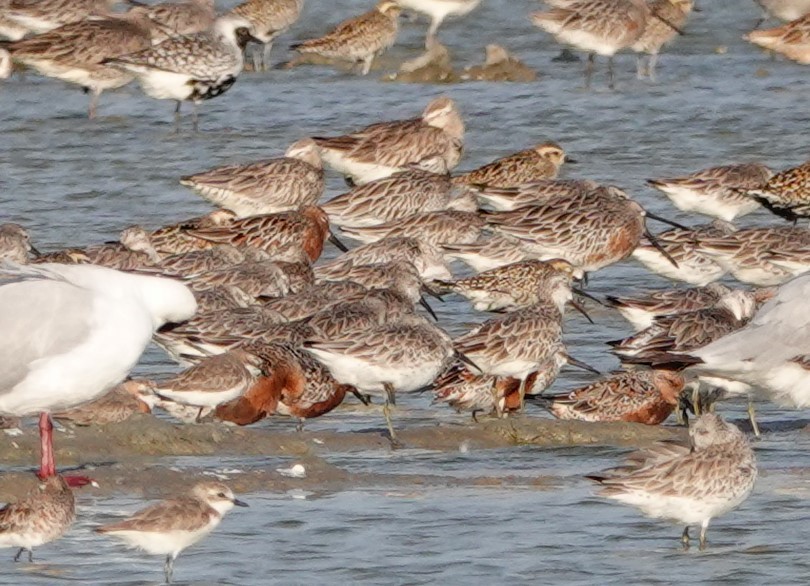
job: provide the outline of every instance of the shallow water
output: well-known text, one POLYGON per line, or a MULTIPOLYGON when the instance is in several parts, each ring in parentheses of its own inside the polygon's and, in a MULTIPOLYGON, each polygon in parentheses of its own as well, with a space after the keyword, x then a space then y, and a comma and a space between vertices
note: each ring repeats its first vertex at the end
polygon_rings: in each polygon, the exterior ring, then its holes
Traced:
MULTIPOLYGON (((228 94, 201 107, 201 133, 172 134, 172 105, 143 98, 134 85, 102 97, 99 120, 85 119, 86 97, 74 88, 32 75, 0 85, 0 221, 17 221, 29 227, 36 246, 46 250, 113 239, 121 229, 136 222, 151 227, 206 212, 208 206, 178 184, 178 177, 218 165, 275 156, 302 135, 341 133, 379 119, 414 116, 433 95, 446 94, 458 100, 468 124, 466 169, 547 138, 559 141, 580 164, 566 168, 566 175, 619 184, 653 211, 684 223, 703 221, 685 216, 644 185, 645 178, 681 173, 712 164, 759 160, 779 169, 807 159, 808 69, 766 56, 740 39, 759 17, 755 5, 744 0, 717 0, 703 5, 683 36, 660 60, 657 84, 636 80, 632 55, 617 58, 618 91, 610 91, 599 74, 591 91, 583 89, 582 63, 551 63, 559 48, 524 18, 537 4, 487 0, 465 21, 445 23, 440 35, 462 65, 480 62, 486 42, 501 42, 541 73, 541 80, 530 84, 397 85, 315 67, 243 76, 228 94)), ((179 558, 175 579, 196 584, 313 584, 328 583, 432 584, 437 582, 602 584, 700 582, 747 584, 804 582, 807 576, 809 435, 801 431, 806 415, 760 406, 766 435, 756 445, 762 475, 752 497, 737 511, 713 523, 707 554, 678 552, 679 527, 648 521, 633 511, 595 499, 582 475, 614 464, 623 451, 612 448, 461 450, 452 454, 418 450, 330 455, 328 461, 346 470, 455 476, 499 475, 527 478, 525 488, 364 488, 336 493, 268 492, 244 495, 253 508, 234 511, 211 537, 179 558), (541 489, 528 482, 539 475, 555 479, 541 489)), ((80 519, 65 539, 40 549, 36 566, 8 564, 0 584, 105 583, 140 584, 160 581, 162 560, 131 552, 88 531, 91 527, 142 506, 141 497, 98 498, 86 490, 80 496, 80 519)), ((595 327, 573 314, 566 325, 571 354, 604 371, 618 366, 602 343, 630 332, 617 315, 591 306, 595 327)), ((308 3, 302 23, 278 44, 273 59, 280 60, 287 41, 317 33, 367 3, 339 0, 328 3, 308 3)), ((623 293, 667 284, 629 261, 600 272, 590 280, 593 293, 623 293)), ((400 397, 396 421, 401 426, 464 420, 448 409, 430 406, 428 395, 400 397)), ((381 428, 379 416, 351 407, 307 424, 308 429, 357 431, 381 428)), ((456 299, 436 307, 443 325, 454 335, 484 318, 456 299)), ((185 458, 171 464, 235 470, 290 464, 279 459, 226 461, 185 458)), ((392 56, 409 59, 418 50, 425 24, 404 24, 403 41, 392 56)), ((166 373, 176 369, 156 350, 147 352, 140 373, 166 373)), ((577 371, 565 370, 554 388, 559 391, 589 380, 577 371)), ((745 415, 741 405, 723 405, 720 411, 741 422, 745 415)), ((743 224, 776 222, 763 212, 747 217, 743 224)), ((341 178, 330 176, 329 198, 343 191, 341 178)), ((272 420, 261 425, 291 427, 289 422, 272 420)), ((534 408, 527 416, 548 417, 534 408)))

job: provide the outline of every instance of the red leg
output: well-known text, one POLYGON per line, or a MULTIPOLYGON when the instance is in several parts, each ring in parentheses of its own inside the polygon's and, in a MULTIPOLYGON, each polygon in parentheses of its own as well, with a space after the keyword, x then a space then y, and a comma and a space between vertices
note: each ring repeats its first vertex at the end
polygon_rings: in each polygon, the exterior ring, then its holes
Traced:
POLYGON ((55 464, 53 452, 52 434, 53 426, 50 417, 48 413, 44 412, 40 414, 39 425, 41 440, 41 459, 40 470, 38 476, 43 479, 56 475, 55 464))

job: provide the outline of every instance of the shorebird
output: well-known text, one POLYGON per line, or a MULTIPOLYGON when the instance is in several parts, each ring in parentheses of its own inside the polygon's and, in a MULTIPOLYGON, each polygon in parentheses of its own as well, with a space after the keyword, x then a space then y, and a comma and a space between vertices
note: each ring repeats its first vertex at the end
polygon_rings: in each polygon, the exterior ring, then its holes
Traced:
POLYGON ((589 86, 596 54, 608 57, 609 87, 614 88, 613 56, 620 50, 630 48, 643 34, 650 12, 645 0, 554 0, 551 11, 532 13, 531 18, 533 24, 554 35, 558 42, 571 45, 588 53, 588 65, 586 71, 586 85, 589 86))
POLYGON ((225 210, 219 209, 203 216, 193 218, 176 223, 167 225, 152 231, 149 237, 154 248, 161 254, 178 254, 211 247, 210 243, 195 237, 189 233, 193 230, 226 226, 234 220, 234 214, 225 210))
POLYGON ((412 301, 397 295, 384 295, 385 290, 371 290, 364 295, 334 304, 299 322, 305 324, 308 332, 307 340, 316 340, 345 339, 373 328, 398 322, 404 315, 407 322, 411 322, 414 309, 412 301))
POLYGON ((0 414, 20 417, 40 413, 39 423, 42 445, 40 477, 45 478, 55 474, 52 440, 52 425, 49 412, 72 408, 99 397, 122 380, 136 363, 157 329, 169 322, 179 322, 192 318, 197 308, 191 291, 182 284, 167 279, 128 274, 96 266, 45 265, 5 266, 2 270, 3 283, 0 287, 0 329, 6 333, 0 340, 0 370, 0 414))
POLYGON ((471 12, 480 4, 481 0, 397 0, 397 3, 403 8, 413 10, 425 14, 431 18, 431 23, 427 31, 425 47, 430 49, 431 43, 438 42, 437 32, 442 23, 446 18, 455 16, 460 17, 465 16, 471 12))
MULTIPOLYGON (((748 194, 752 196, 767 209, 776 215, 791 221, 795 224, 799 218, 810 218, 810 160, 801 165, 777 173, 761 186, 748 190, 748 194)), ((810 15, 806 18, 807 24, 808 53, 807 63, 810 63, 810 15)))
POLYGON ((396 393, 413 392, 428 386, 449 365, 455 354, 451 340, 445 332, 414 315, 410 324, 403 316, 398 323, 377 327, 344 339, 311 341, 305 342, 304 347, 326 366, 340 383, 351 385, 362 393, 382 394, 385 399, 384 412, 392 445, 398 445, 390 413, 390 405, 395 404, 396 393))
POLYGON ((529 245, 518 239, 498 234, 495 234, 481 238, 472 244, 446 244, 441 246, 447 260, 459 260, 465 263, 477 272, 482 272, 512 263, 534 258, 540 256, 529 250, 529 245))
POLYGON ((261 306, 248 306, 248 307, 197 314, 193 319, 181 324, 169 324, 161 328, 155 333, 154 342, 166 351, 175 362, 184 366, 189 366, 206 356, 223 353, 241 341, 261 337, 267 329, 277 324, 286 323, 286 319, 277 312, 269 308, 261 306))
POLYGON ((785 22, 793 21, 807 14, 810 14, 810 0, 755 0, 762 8, 766 15, 757 24, 757 28, 769 15, 785 22))
POLYGON ((755 30, 744 36, 746 40, 763 48, 783 55, 789 59, 801 64, 810 64, 810 14, 806 14, 777 28, 765 30, 755 30))
POLYGON ((300 53, 313 53, 324 57, 361 64, 361 75, 368 74, 375 56, 381 54, 395 43, 399 30, 398 20, 402 8, 395 0, 381 0, 373 9, 361 15, 342 22, 333 30, 322 37, 293 44, 290 48, 300 53))
POLYGON ((608 186, 566 197, 553 198, 545 203, 516 209, 512 211, 488 213, 485 218, 496 232, 522 240, 527 249, 532 251, 542 260, 557 258, 565 259, 575 265, 578 275, 600 269, 629 257, 645 235, 654 245, 658 242, 645 226, 645 217, 661 219, 646 211, 618 187, 608 186))
POLYGON ((721 278, 728 270, 716 262, 711 256, 704 253, 701 247, 701 241, 705 238, 721 238, 737 231, 736 227, 722 220, 716 220, 709 224, 701 225, 687 230, 676 228, 655 235, 658 246, 653 245, 649 240, 643 239, 633 251, 631 256, 650 270, 667 278, 699 286, 704 286, 721 278), (672 263, 673 258, 678 266, 672 263))
POLYGON ((27 264, 29 261, 29 255, 32 254, 36 256, 40 255, 39 251, 31 245, 29 233, 21 225, 12 223, 0 224, 0 262, 4 260, 20 264, 27 264))
POLYGON ((233 266, 245 262, 245 256, 240 248, 227 244, 223 244, 204 249, 195 250, 179 254, 175 254, 162 257, 154 267, 143 268, 141 272, 151 272, 169 277, 192 279, 199 276, 204 276, 212 271, 233 266))
POLYGON ((261 362, 258 358, 242 349, 232 349, 220 354, 203 358, 196 364, 168 379, 154 384, 155 393, 161 397, 184 404, 199 407, 198 421, 204 407, 215 408, 220 404, 230 401, 240 396, 249 389, 261 372, 261 362))
POLYGON ((528 206, 539 205, 586 195, 599 188, 599 184, 590 180, 569 180, 547 179, 525 183, 512 187, 497 187, 489 185, 479 186, 475 191, 476 197, 484 203, 496 211, 509 211, 528 206))
POLYGON ((636 53, 643 53, 649 56, 646 68, 643 67, 642 55, 637 56, 637 78, 642 79, 645 75, 651 79, 655 80, 655 70, 660 50, 678 36, 694 7, 694 0, 656 0, 650 4, 650 14, 643 32, 631 47, 636 53))
POLYGON ((279 264, 271 260, 262 261, 248 261, 231 266, 221 268, 195 276, 191 281, 190 286, 198 288, 203 288, 225 286, 235 286, 254 299, 282 297, 290 292, 290 279, 279 264))
POLYGON ((306 351, 279 344, 257 344, 253 343, 242 347, 260 358, 263 373, 255 384, 239 398, 217 407, 213 416, 219 419, 243 425, 255 422, 266 416, 280 415, 298 418, 297 431, 303 430, 305 420, 321 416, 333 410, 342 403, 347 393, 352 393, 365 403, 366 399, 352 386, 338 383, 327 368, 306 351))
POLYGON ((681 540, 685 550, 690 546, 689 525, 700 524, 700 551, 707 547, 706 533, 711 520, 736 508, 750 495, 757 477, 756 459, 748 441, 738 428, 712 413, 707 413, 696 419, 689 428, 691 447, 667 442, 656 443, 649 449, 632 454, 625 465, 586 477, 601 484, 600 495, 638 508, 647 516, 675 521, 686 525, 681 540))
POLYGON ((197 130, 197 105, 202 101, 216 97, 224 93, 234 84, 244 65, 243 51, 247 43, 253 39, 251 25, 246 19, 232 15, 224 15, 216 20, 210 30, 192 35, 172 37, 152 47, 120 57, 104 60, 103 64, 109 64, 137 77, 144 92, 155 99, 174 99, 177 104, 175 111, 176 124, 179 128, 180 105, 184 101, 191 101, 193 105, 192 113, 194 129, 197 130))
POLYGON ((656 317, 651 326, 625 339, 608 342, 614 352, 623 360, 627 359, 635 363, 656 364, 659 353, 678 352, 685 352, 703 347, 727 334, 740 329, 750 321, 756 309, 756 298, 753 292, 733 291, 724 295, 711 307, 678 314, 656 317))
POLYGON ((86 479, 76 482, 77 478, 71 479, 70 484, 59 474, 44 479, 41 485, 32 491, 25 497, 15 502, 5 505, 0 511, 0 547, 12 547, 19 548, 13 559, 17 563, 24 552, 28 551, 28 561, 33 563, 33 548, 58 539, 69 529, 75 518, 75 503, 71 486, 81 486, 90 483, 86 479))
POLYGON ((326 202, 322 207, 329 216, 331 222, 343 228, 359 228, 379 225, 400 220, 417 213, 454 209, 462 211, 474 211, 478 208, 471 193, 463 188, 454 188, 449 176, 416 169, 409 169, 360 185, 326 202))
MULTIPOLYGON (((810 291, 810 276, 805 275, 794 279, 779 288, 774 297, 761 307, 746 326, 729 333, 700 348, 690 351, 676 352, 661 358, 660 362, 689 367, 684 373, 711 379, 714 385, 723 388, 732 396, 759 394, 783 406, 800 409, 810 407, 810 342, 807 336, 807 314, 804 310, 810 291)), ((753 424, 753 409, 749 409, 753 424)))
POLYGON ((321 281, 298 293, 289 295, 282 298, 266 300, 263 304, 270 309, 276 311, 290 321, 303 319, 344 300, 354 295, 363 295, 367 292, 366 288, 358 283, 347 281, 321 281))
POLYGON ((546 408, 558 419, 590 421, 618 421, 635 422, 650 425, 658 425, 667 419, 679 402, 679 396, 684 386, 684 378, 677 373, 666 370, 635 370, 613 373, 606 378, 564 394, 538 397, 534 400, 546 408))
POLYGON ((443 210, 418 213, 396 220, 373 226, 352 228, 348 227, 342 228, 343 234, 361 242, 368 243, 391 237, 412 237, 437 246, 460 244, 469 244, 477 241, 482 234, 486 225, 484 219, 476 212, 452 210, 443 210))
POLYGON ((757 163, 727 165, 707 168, 683 177, 650 179, 646 182, 666 194, 677 208, 688 212, 692 211, 714 217, 729 222, 748 214, 759 208, 759 204, 745 193, 750 189, 754 189, 764 185, 774 174, 767 166, 757 163))
MULTIPOLYGON (((453 281, 436 281, 438 286, 461 295, 471 301, 476 311, 506 311, 528 306, 538 302, 541 296, 547 293, 546 281, 556 278, 558 273, 572 273, 573 266, 565 260, 554 259, 549 261, 529 260, 521 261, 486 271, 474 276, 453 281)), ((557 293, 562 295, 569 301, 568 293, 562 288, 557 293)))
POLYGON ((553 142, 545 142, 528 149, 505 156, 471 171, 464 172, 453 177, 453 182, 459 184, 506 188, 515 187, 527 183, 556 178, 563 163, 575 163, 566 154, 562 147, 553 142))
POLYGON ((171 584, 174 561, 183 550, 204 538, 220 523, 224 515, 235 506, 244 507, 249 506, 236 498, 230 488, 219 482, 205 481, 197 484, 185 495, 157 503, 135 513, 126 519, 118 522, 96 528, 96 532, 120 539, 130 546, 135 547, 154 555, 166 555, 164 570, 166 582, 171 584))
MULTIPOLYGON (((459 363, 445 371, 433 384, 434 403, 447 403, 459 412, 470 411, 474 421, 477 421, 477 413, 504 415, 521 409, 520 390, 521 381, 517 378, 475 374, 459 363)), ((538 372, 529 375, 526 385, 527 389, 531 389, 538 372)))
POLYGON ((558 370, 564 363, 570 363, 595 372, 592 368, 570 357, 562 340, 562 320, 565 306, 572 298, 573 266, 568 263, 559 263, 548 277, 537 283, 537 296, 530 300, 531 305, 525 306, 503 316, 491 319, 476 327, 471 331, 455 339, 454 346, 459 354, 464 357, 473 370, 485 374, 517 378, 521 381, 519 393, 522 405, 528 376, 551 364, 558 370))
POLYGON ((413 167, 442 174, 452 171, 459 163, 463 150, 464 124, 455 102, 448 97, 440 97, 430 101, 419 118, 377 123, 350 134, 331 138, 314 138, 324 161, 332 168, 348 177, 356 184, 367 183, 413 167))
POLYGON ((213 0, 186 0, 179 2, 167 2, 146 6, 146 12, 148 17, 159 25, 153 29, 153 43, 159 43, 173 36, 184 36, 204 32, 212 26, 217 17, 213 0))
POLYGON ((151 47, 151 21, 139 6, 128 13, 66 24, 48 32, 14 42, 5 47, 15 62, 23 64, 46 76, 82 86, 91 96, 88 112, 89 118, 95 118, 99 97, 103 91, 122 87, 133 80, 133 74, 108 65, 110 60, 151 47))
POLYGON ((438 247, 415 238, 396 237, 384 239, 357 247, 330 262, 313 268, 318 279, 335 280, 342 278, 356 265, 376 264, 402 260, 410 262, 416 269, 423 281, 427 282, 436 279, 448 279, 452 277, 441 251, 438 247))
POLYGON ((263 43, 263 53, 253 52, 253 58, 254 71, 267 70, 270 62, 270 55, 274 40, 286 31, 299 19, 304 0, 248 0, 234 7, 230 12, 244 18, 252 23, 255 33, 255 37, 263 43))
POLYGON ((740 282, 766 287, 781 284, 810 269, 810 229, 790 226, 779 227, 749 228, 741 229, 729 235, 703 239, 700 243, 702 253, 710 256, 740 282))
POLYGON ((135 414, 140 413, 150 413, 157 400, 154 394, 153 385, 147 381, 132 379, 119 384, 104 395, 94 401, 66 411, 56 412, 52 414, 53 419, 63 422, 67 421, 77 426, 104 425, 125 421, 135 414))
POLYGON ((206 289, 193 291, 196 300, 198 305, 198 312, 203 313, 233 309, 240 307, 246 307, 255 303, 255 299, 237 287, 232 285, 216 286, 206 289))
POLYGON ((307 255, 313 262, 319 258, 323 250, 324 243, 328 239, 341 250, 347 250, 330 231, 328 218, 323 209, 316 206, 307 206, 298 210, 253 216, 237 220, 233 220, 224 225, 192 228, 185 231, 185 235, 200 240, 199 248, 211 247, 216 244, 229 244, 240 247, 251 247, 268 252, 272 258, 292 248, 303 248, 307 255))
POLYGON ((651 291, 644 294, 624 297, 607 296, 606 302, 617 310, 638 331, 650 327, 653 323, 656 317, 699 310, 712 306, 723 296, 732 290, 720 283, 713 283, 704 287, 681 289, 668 289, 657 291, 651 291))
POLYGON ((104 17, 112 15, 111 9, 119 4, 119 0, 39 0, 32 2, 25 0, 10 0, 7 6, 3 11, 3 16, 32 33, 41 34, 64 25, 84 21, 91 17, 104 17))
POLYGON ((292 144, 287 150, 284 157, 260 161, 243 165, 229 165, 182 178, 180 183, 197 191, 202 197, 215 205, 233 212, 237 218, 281 212, 317 204, 324 191, 324 175, 322 162, 315 143, 310 139, 302 139, 292 144))

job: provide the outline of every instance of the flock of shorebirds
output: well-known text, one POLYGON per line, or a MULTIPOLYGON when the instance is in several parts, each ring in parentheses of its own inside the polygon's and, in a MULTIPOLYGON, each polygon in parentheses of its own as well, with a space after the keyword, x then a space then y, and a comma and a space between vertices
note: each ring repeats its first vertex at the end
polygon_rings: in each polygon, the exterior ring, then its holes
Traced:
MULTIPOLYGON (((196 104, 227 92, 244 68, 244 53, 249 42, 262 45, 264 50, 253 52, 253 69, 267 68, 273 41, 299 20, 304 0, 249 0, 218 16, 212 0, 189 0, 147 6, 136 0, 0 0, 0 37, 9 41, 0 41, 0 78, 11 76, 15 64, 81 87, 91 95, 89 116, 94 118, 100 94, 138 80, 144 92, 154 98, 176 100, 178 120, 181 102, 192 101, 196 129, 196 104), (112 12, 119 2, 135 6, 123 13, 112 12)), ((596 55, 608 57, 610 86, 614 84, 613 55, 626 49, 638 53, 638 76, 654 78, 656 61, 662 48, 682 34, 695 0, 546 0, 551 9, 531 14, 530 22, 554 36, 558 42, 589 54, 586 75, 589 83, 596 55)), ((399 15, 404 8, 425 14, 432 19, 426 36, 427 57, 441 50, 436 31, 448 16, 461 17, 475 10, 482 0, 381 0, 370 11, 344 21, 322 37, 295 43, 290 47, 302 56, 314 55, 322 59, 359 65, 362 74, 368 74, 374 58, 395 44, 399 31, 399 15)), ((757 0, 769 16, 788 21, 786 25, 766 30, 755 30, 745 36, 750 42, 802 64, 810 64, 810 2, 806 0, 757 0)))
MULTIPOLYGON (((465 412, 501 415, 522 411, 527 400, 540 404, 557 418, 660 424, 674 412, 694 411, 689 445, 662 444, 631 456, 626 464, 593 477, 604 496, 635 505, 649 515, 684 523, 683 544, 689 547, 689 525, 701 525, 700 548, 705 548, 709 520, 736 507, 750 494, 757 474, 753 451, 741 431, 712 412, 715 400, 736 396, 765 398, 794 409, 810 406, 810 338, 805 334, 810 273, 810 230, 795 223, 810 217, 810 163, 776 171, 756 162, 717 166, 682 177, 649 179, 677 208, 715 218, 710 224, 652 234, 645 222, 658 219, 620 188, 584 179, 557 179, 567 157, 562 146, 548 141, 466 172, 454 173, 463 154, 465 125, 454 100, 440 96, 414 119, 378 122, 346 135, 298 139, 278 158, 206 170, 179 180, 218 208, 206 215, 154 229, 132 226, 123 231, 119 242, 41 253, 23 226, 0 224, 0 415, 13 418, 40 414, 42 486, 25 499, 0 509, 0 546, 19 547, 16 557, 63 534, 75 517, 72 488, 92 482, 86 477, 57 475, 53 452, 51 417, 81 425, 114 423, 158 407, 187 422, 220 421, 246 425, 270 416, 295 417, 299 422, 331 412, 350 394, 365 404, 380 396, 392 446, 398 446, 392 411, 397 395, 432 388, 435 400, 465 412), (575 296, 616 308, 638 331, 609 345, 627 368, 604 376, 571 354, 563 341, 565 310, 569 304, 590 318, 575 296), (602 269, 631 257, 664 277, 694 286, 596 300, 583 286, 602 269), (492 318, 454 339, 441 327, 425 297, 460 295, 492 318), (152 340, 186 369, 164 381, 124 380, 152 340), (546 393, 566 364, 593 371, 598 380, 566 394, 546 393), (762 207, 793 223, 742 229, 731 222, 762 207), (346 177, 348 189, 323 204, 325 166, 346 177), (454 280, 449 262, 465 262, 477 274, 454 280), (318 262, 328 240, 344 252, 330 262, 318 262), (738 290, 715 282, 727 275, 756 288, 738 290), (361 244, 348 251, 334 231, 361 244)), ((82 84, 97 94, 138 77, 150 96, 197 102, 225 92, 242 69, 245 40, 269 44, 297 18, 302 2, 250 1, 218 19, 205 3, 137 7, 125 14, 87 18, 108 4, 88 3, 79 21, 52 7, 52 0, 0 4, 0 29, 39 33, 5 46, 12 58, 50 75, 82 84), (179 28, 192 9, 208 16, 207 33, 179 28), (260 11, 269 5, 286 14, 281 25, 260 11), (79 53, 94 62, 59 61, 79 53), (146 30, 165 39, 134 38, 146 30)), ((691 2, 658 1, 648 7, 637 0, 555 0, 551 11, 532 18, 562 41, 602 55, 636 44, 652 17, 661 36, 676 34, 683 23, 666 10, 691 7, 691 2), (596 39, 612 39, 612 50, 589 43, 596 39)), ((158 503, 123 521, 97 529, 151 553, 165 555, 167 582, 177 554, 209 533, 234 505, 243 506, 227 486, 206 481, 179 498, 158 503)), ((326 37, 296 47, 368 64, 381 47, 349 55, 336 48, 375 21, 397 24, 391 16, 403 5, 432 14, 429 44, 445 16, 472 11, 477 0, 387 1, 326 37)), ((761 2, 778 17, 795 11, 809 2, 761 2)), ((786 37, 808 43, 807 16, 785 26, 806 31, 786 37)))

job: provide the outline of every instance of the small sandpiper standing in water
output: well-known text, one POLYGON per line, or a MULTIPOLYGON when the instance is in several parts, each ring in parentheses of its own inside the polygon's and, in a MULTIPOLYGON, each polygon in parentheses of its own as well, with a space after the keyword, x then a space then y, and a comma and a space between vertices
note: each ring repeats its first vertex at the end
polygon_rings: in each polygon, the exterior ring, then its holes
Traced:
POLYGON ((219 482, 204 481, 199 483, 186 495, 160 502, 137 512, 125 520, 96 528, 97 532, 121 539, 131 546, 156 555, 166 555, 164 570, 167 584, 172 582, 173 562, 183 550, 204 538, 220 523, 223 516, 235 506, 248 507, 246 503, 236 499, 230 488, 219 482))
POLYGON ((750 495, 757 477, 757 471, 754 453, 746 438, 738 428, 712 413, 707 413, 695 420, 690 427, 691 447, 663 442, 630 456, 626 465, 587 477, 602 485, 601 496, 638 507, 647 516, 672 520, 686 525, 682 535, 683 549, 688 549, 690 544, 689 525, 699 524, 701 528, 699 544, 702 551, 707 547, 706 532, 711 520, 736 508, 750 495))

